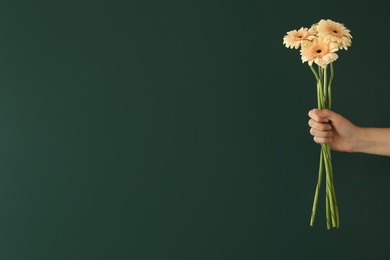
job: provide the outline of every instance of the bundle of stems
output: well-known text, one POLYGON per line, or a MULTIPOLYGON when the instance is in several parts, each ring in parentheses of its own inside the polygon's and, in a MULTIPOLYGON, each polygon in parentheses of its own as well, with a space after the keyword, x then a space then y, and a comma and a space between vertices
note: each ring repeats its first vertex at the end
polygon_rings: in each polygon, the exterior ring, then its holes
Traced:
MULTIPOLYGON (((335 191, 334 187, 332 166, 330 144, 321 144, 318 179, 314 199, 311 218, 310 222, 310 226, 314 226, 318 197, 323 177, 323 173, 325 168, 326 192, 326 215, 327 229, 335 228, 339 228, 339 214, 335 191)), ((330 63, 330 73, 328 73, 327 68, 328 66, 324 67, 318 66, 317 70, 311 66, 310 67, 316 79, 317 85, 317 95, 318 109, 331 109, 331 86, 334 74, 334 67, 333 63, 330 63)))

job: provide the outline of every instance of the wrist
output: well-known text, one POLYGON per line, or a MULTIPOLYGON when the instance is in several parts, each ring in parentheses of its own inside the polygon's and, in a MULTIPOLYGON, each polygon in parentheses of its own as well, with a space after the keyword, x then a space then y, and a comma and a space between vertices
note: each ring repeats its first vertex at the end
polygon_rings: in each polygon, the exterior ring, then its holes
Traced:
POLYGON ((362 127, 355 126, 352 137, 350 143, 351 148, 350 152, 355 153, 364 152, 365 148, 367 145, 367 140, 365 139, 366 135, 366 129, 362 127))

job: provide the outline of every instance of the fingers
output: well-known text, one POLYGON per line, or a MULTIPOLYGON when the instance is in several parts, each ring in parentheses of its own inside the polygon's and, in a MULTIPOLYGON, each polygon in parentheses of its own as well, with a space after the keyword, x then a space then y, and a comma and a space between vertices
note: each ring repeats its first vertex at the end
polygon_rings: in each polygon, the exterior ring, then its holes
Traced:
POLYGON ((329 111, 325 110, 314 109, 310 110, 308 114, 310 118, 316 121, 316 122, 323 123, 329 122, 329 119, 327 113, 329 111))
POLYGON ((330 121, 325 117, 323 116, 314 109, 309 112, 309 116, 312 118, 308 121, 308 125, 312 128, 310 128, 310 133, 313 137, 313 140, 317 143, 321 144, 330 143, 334 140, 332 138, 333 134, 332 129, 332 125, 328 123, 326 123, 330 121))
POLYGON ((308 114, 310 118, 316 121, 321 123, 332 122, 333 126, 339 125, 341 123, 345 123, 343 122, 347 121, 344 117, 339 114, 327 109, 311 109, 308 114))
POLYGON ((316 142, 318 144, 328 144, 333 142, 333 139, 331 138, 322 138, 315 136, 313 138, 314 142, 316 142))
POLYGON ((322 138, 331 138, 333 136, 333 132, 330 130, 323 131, 313 128, 310 129, 310 134, 315 137, 322 138))
POLYGON ((317 143, 321 144, 330 143, 333 141, 332 136, 333 138, 333 133, 331 130, 321 131, 317 129, 313 128, 310 129, 310 133, 313 137, 313 140, 317 143))
POLYGON ((327 123, 322 123, 317 121, 313 119, 310 119, 308 122, 308 124, 310 127, 319 131, 330 131, 332 129, 332 125, 327 123))

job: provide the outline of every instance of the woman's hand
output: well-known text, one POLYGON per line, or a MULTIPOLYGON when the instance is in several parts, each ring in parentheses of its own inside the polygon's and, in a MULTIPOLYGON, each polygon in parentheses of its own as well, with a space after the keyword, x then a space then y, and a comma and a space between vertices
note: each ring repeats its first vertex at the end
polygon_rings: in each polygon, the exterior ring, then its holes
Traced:
POLYGON ((348 120, 342 116, 330 110, 325 109, 321 110, 317 109, 311 109, 308 114, 310 119, 308 123, 311 128, 309 133, 313 136, 314 141, 319 144, 324 144, 329 143, 332 149, 337 151, 350 152, 356 152, 356 136, 359 131, 359 127, 358 127, 353 124, 348 120))

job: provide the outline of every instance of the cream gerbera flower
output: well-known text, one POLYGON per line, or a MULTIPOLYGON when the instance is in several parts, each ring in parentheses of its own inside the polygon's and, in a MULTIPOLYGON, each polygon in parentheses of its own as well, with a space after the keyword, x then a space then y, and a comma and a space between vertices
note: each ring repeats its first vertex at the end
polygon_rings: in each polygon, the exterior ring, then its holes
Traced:
POLYGON ((309 33, 312 35, 317 35, 317 28, 318 24, 316 23, 317 24, 313 24, 309 29, 309 33))
POLYGON ((312 32, 314 31, 310 31, 306 28, 301 27, 298 31, 296 30, 289 31, 285 37, 283 39, 283 45, 284 43, 287 48, 293 48, 298 49, 304 41, 309 40, 313 40, 311 39, 315 38, 315 33, 312 32))
POLYGON ((300 51, 301 55, 302 63, 307 61, 310 67, 314 62, 320 66, 324 68, 330 63, 338 59, 338 55, 335 53, 338 49, 338 44, 329 40, 330 39, 325 39, 321 37, 315 39, 312 41, 306 41, 302 43, 302 47, 300 51))
POLYGON ((329 19, 326 20, 322 19, 318 24, 317 29, 319 38, 320 37, 322 37, 338 43, 340 49, 345 49, 346 51, 350 45, 351 47, 351 41, 352 37, 350 33, 350 29, 349 31, 343 24, 335 22, 329 19))

